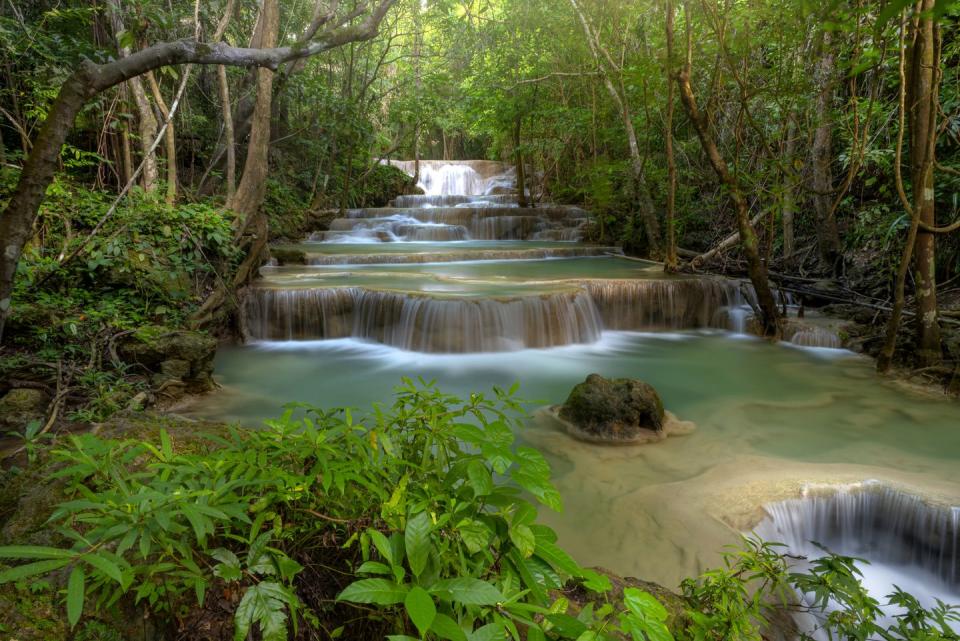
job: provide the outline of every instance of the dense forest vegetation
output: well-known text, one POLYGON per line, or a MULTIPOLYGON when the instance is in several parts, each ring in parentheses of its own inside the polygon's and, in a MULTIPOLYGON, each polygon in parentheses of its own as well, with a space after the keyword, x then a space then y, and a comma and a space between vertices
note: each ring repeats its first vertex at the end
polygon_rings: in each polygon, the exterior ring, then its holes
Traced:
POLYGON ((856 579, 855 559, 834 555, 795 575, 774 547, 754 541, 674 595, 581 568, 536 520, 536 504, 559 508, 547 465, 534 449, 514 446, 510 428, 520 407, 510 391, 463 401, 408 382, 390 410, 364 423, 334 411, 312 410, 307 419, 287 414, 253 436, 213 425, 209 442, 168 418, 141 411, 213 386, 207 366, 190 359, 238 333, 238 299, 270 257, 271 242, 301 239, 321 222, 352 208, 383 206, 418 182, 384 161, 399 159, 492 159, 516 165, 520 207, 575 203, 594 213, 589 238, 662 263, 666 272, 743 275, 754 284, 754 332, 775 339, 784 328, 785 295, 857 322, 879 370, 908 372, 956 393, 960 384, 960 3, 948 0, 746 0, 195 0, 7 0, 0 7, 0 393, 26 391, 3 405, 0 427, 11 430, 0 511, 2 567, 0 633, 11 639, 429 638, 452 639, 760 639, 778 622, 772 607, 797 588, 816 595, 815 605, 840 604, 824 625, 837 639, 956 639, 947 605, 927 610, 903 591, 893 596, 911 614, 888 627, 856 579), (133 359, 173 336, 180 355, 144 365, 133 359), (22 529, 12 517, 26 500, 39 506, 22 529), (30 486, 53 483, 53 498, 38 500, 30 486), (164 369, 172 361, 187 363, 183 376, 164 369), (482 422, 484 430, 465 428, 463 417, 482 422), (40 632, 16 636, 26 621, 40 632), (134 613, 141 626, 119 626, 134 613))

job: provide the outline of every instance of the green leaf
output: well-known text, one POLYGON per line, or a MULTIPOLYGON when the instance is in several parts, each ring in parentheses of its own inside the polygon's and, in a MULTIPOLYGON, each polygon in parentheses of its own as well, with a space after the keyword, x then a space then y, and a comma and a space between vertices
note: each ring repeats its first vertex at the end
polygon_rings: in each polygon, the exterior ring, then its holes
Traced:
POLYGON ((435 605, 431 596, 422 588, 418 586, 414 586, 408 593, 404 601, 406 611, 409 617, 420 633, 421 637, 425 637, 427 632, 431 627, 437 614, 435 605))
POLYGON ((575 639, 585 632, 588 628, 584 623, 573 617, 566 614, 558 613, 546 615, 546 619, 552 624, 557 631, 565 637, 575 639))
POLYGON ((75 565, 68 580, 66 604, 67 606, 67 616, 70 627, 73 628, 78 622, 82 614, 83 610, 85 594, 85 575, 81 566, 75 565))
POLYGON ((374 578, 358 580, 346 587, 337 598, 337 600, 380 605, 391 605, 403 602, 408 590, 407 586, 402 586, 387 580, 374 578))
POLYGON ((509 528, 509 538, 517 548, 522 556, 525 558, 532 556, 536 547, 536 540, 534 535, 528 525, 517 525, 509 528))
POLYGON ((470 483, 476 497, 487 496, 492 492, 494 487, 491 473, 483 462, 475 459, 470 462, 467 469, 467 472, 470 483))
POLYGON ((430 535, 432 528, 431 518, 427 512, 422 512, 408 520, 404 534, 404 541, 409 567, 415 576, 419 577, 427 565, 432 547, 430 535))
POLYGON ((33 546, 15 545, 13 546, 0 546, 0 558, 21 559, 35 558, 42 559, 64 558, 73 559, 77 553, 67 550, 42 546, 33 546))
POLYGON ((121 585, 124 583, 123 574, 120 566, 111 560, 98 553, 81 556, 82 560, 98 570, 111 579, 121 585))
POLYGON ((235 630, 234 641, 246 641, 253 623, 258 623, 263 641, 287 641, 287 622, 286 607, 289 601, 296 599, 281 585, 274 582, 265 581, 251 587, 245 592, 235 613, 235 630))
POLYGON ((503 625, 499 623, 490 623, 476 630, 469 635, 469 641, 503 641, 505 637, 505 633, 503 625))
POLYGON ((450 641, 467 641, 467 636, 459 625, 450 617, 442 613, 438 613, 435 618, 431 627, 431 631, 440 638, 450 641))
POLYGON ((34 576, 43 575, 68 565, 72 561, 69 559, 47 559, 13 567, 0 572, 0 584, 18 581, 22 579, 34 576))
POLYGON ((574 561, 572 557, 555 544, 543 539, 537 539, 536 542, 535 554, 555 568, 559 572, 571 576, 580 576, 582 573, 580 566, 574 561))
POLYGON ((161 429, 160 432, 161 450, 164 460, 170 460, 173 456, 173 450, 171 440, 169 435, 165 429, 161 429))
POLYGON ((491 584, 476 578, 466 577, 441 580, 430 587, 429 592, 442 597, 447 593, 452 601, 466 605, 491 606, 505 600, 499 590, 491 584))
POLYGON ((636 588, 624 588, 624 603, 630 612, 642 618, 647 618, 662 622, 666 620, 668 615, 667 611, 659 601, 649 593, 636 588))
POLYGON ((391 575, 391 568, 382 563, 373 561, 366 561, 356 571, 357 574, 376 574, 391 575))
POLYGON ((474 554, 487 547, 493 532, 482 522, 470 519, 465 519, 456 526, 456 529, 467 548, 470 553, 474 554))

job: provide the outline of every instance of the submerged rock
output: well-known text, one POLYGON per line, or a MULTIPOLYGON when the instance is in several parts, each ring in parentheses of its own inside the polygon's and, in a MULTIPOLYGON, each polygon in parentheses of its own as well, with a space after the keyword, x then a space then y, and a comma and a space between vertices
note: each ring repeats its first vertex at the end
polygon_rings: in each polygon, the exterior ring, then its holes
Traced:
POLYGON ((632 444, 659 441, 671 433, 685 433, 693 430, 693 424, 677 420, 675 416, 665 411, 659 395, 652 386, 640 380, 627 378, 607 379, 597 374, 590 374, 584 382, 575 386, 564 404, 556 410, 556 414, 574 437, 591 442, 632 444))

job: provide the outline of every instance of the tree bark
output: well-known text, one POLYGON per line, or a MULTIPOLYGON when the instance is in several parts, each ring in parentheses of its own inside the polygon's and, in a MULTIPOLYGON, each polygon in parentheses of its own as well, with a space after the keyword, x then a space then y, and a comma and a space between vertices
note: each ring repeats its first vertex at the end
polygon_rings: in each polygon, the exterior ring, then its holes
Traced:
MULTIPOLYGON (((235 229, 235 234, 237 241, 244 234, 253 217, 258 214, 265 195, 271 128, 271 117, 274 73, 270 68, 257 68, 256 101, 251 130, 243 172, 234 197, 227 202, 227 207, 238 214, 235 229)), ((279 28, 279 10, 277 0, 264 0, 259 27, 259 48, 273 48, 276 44, 279 28)))
MULTIPOLYGON (((158 178, 158 171, 156 155, 150 148, 157 134, 158 124, 151 105, 139 75, 130 78, 127 82, 137 110, 140 146, 144 161, 144 168, 142 173, 143 187, 145 191, 150 192, 155 189, 158 178)), ((120 44, 119 38, 125 30, 118 0, 110 0, 110 15, 120 59, 126 59, 131 55, 130 48, 120 44)))
POLYGON ((224 65, 217 66, 219 88, 224 129, 224 141, 226 157, 226 197, 228 202, 234 199, 236 191, 236 145, 230 93, 226 69, 224 65))
POLYGON ((275 69, 285 62, 309 57, 350 42, 371 39, 376 35, 383 17, 396 0, 381 0, 361 23, 337 26, 321 33, 311 42, 302 46, 261 49, 233 47, 221 42, 207 44, 191 39, 156 44, 124 58, 99 65, 87 59, 64 81, 27 158, 12 196, 0 214, 0 242, 3 250, 0 256, 0 341, 11 307, 15 272, 24 246, 32 234, 33 224, 47 188, 51 183, 61 149, 79 112, 86 103, 100 92, 152 70, 165 66, 192 63, 275 69))
POLYGON ((707 123, 700 113, 690 83, 690 69, 684 68, 677 77, 682 102, 689 118, 693 124, 703 148, 722 185, 726 188, 736 210, 741 246, 747 262, 748 273, 756 294, 761 317, 760 321, 763 334, 772 339, 780 336, 779 312, 768 280, 767 269, 760 256, 758 240, 749 217, 749 207, 737 180, 730 172, 709 130, 707 123))
POLYGON ((796 208, 795 193, 796 173, 793 166, 796 147, 796 124, 791 114, 788 119, 784 149, 784 166, 781 202, 781 209, 783 240, 783 260, 789 263, 794 255, 795 251, 795 233, 794 220, 796 208))
POLYGON ((666 0, 665 7, 665 23, 666 53, 665 72, 667 88, 667 104, 664 127, 665 150, 668 174, 665 220, 665 241, 666 247, 664 261, 664 270, 670 272, 676 271, 678 262, 675 234, 675 198, 677 178, 673 144, 674 88, 673 77, 674 11, 672 0, 666 0))
POLYGON ((159 85, 153 72, 149 71, 146 75, 154 99, 161 114, 167 125, 164 136, 166 160, 166 191, 165 200, 167 204, 175 204, 178 190, 177 155, 176 137, 174 123, 169 114, 169 109, 162 96, 159 85))
POLYGON ((937 115, 939 104, 940 57, 937 27, 932 16, 935 0, 919 0, 918 13, 914 18, 909 58, 907 95, 910 123, 910 157, 915 213, 919 221, 915 251, 915 271, 917 314, 917 359, 920 366, 931 366, 941 361, 942 356, 937 304, 935 264, 935 235, 924 228, 936 226, 934 180, 935 148, 937 133, 937 115))
POLYGON ((526 194, 526 183, 525 176, 524 161, 521 149, 521 136, 522 116, 518 114, 515 118, 513 137, 517 177, 518 195, 518 203, 519 207, 526 208, 528 205, 526 194))
POLYGON ((833 120, 831 105, 835 83, 836 70, 831 32, 823 30, 819 50, 820 56, 814 71, 814 84, 817 89, 815 108, 817 124, 811 149, 811 184, 813 191, 813 203, 817 221, 816 232, 821 265, 832 272, 836 270, 841 254, 841 245, 833 208, 833 178, 831 169, 832 133, 833 120))

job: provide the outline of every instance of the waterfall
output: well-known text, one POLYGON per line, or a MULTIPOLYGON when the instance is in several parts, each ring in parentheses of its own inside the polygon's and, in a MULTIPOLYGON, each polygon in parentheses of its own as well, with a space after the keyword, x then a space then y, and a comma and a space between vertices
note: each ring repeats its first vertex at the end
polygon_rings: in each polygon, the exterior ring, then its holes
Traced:
MULTIPOLYGON (((732 305, 739 294, 738 283, 718 279, 700 278, 656 280, 604 280, 586 281, 585 286, 595 302, 607 329, 628 330, 655 329, 690 329, 717 326, 718 311, 732 305)), ((729 328, 724 322, 720 327, 729 328)))
POLYGON ((602 323, 590 297, 582 290, 513 298, 451 298, 359 288, 316 288, 286 289, 255 287, 244 298, 244 329, 249 338, 260 340, 301 340, 351 337, 374 341, 412 351, 441 353, 490 352, 594 342, 600 338, 602 323))
MULTIPOLYGON (((861 563, 857 566, 863 573, 862 583, 882 605, 896 585, 915 595, 927 608, 935 604, 935 597, 956 603, 960 592, 960 508, 940 505, 873 480, 848 486, 807 488, 800 498, 781 501, 765 507, 766 517, 754 530, 764 540, 785 543, 788 553, 809 558, 821 557, 823 553, 813 542, 820 543, 835 553, 867 559, 869 565, 861 563)), ((888 624, 896 611, 888 607, 885 611, 888 624)), ((814 638, 827 639, 821 630, 814 638)), ((803 625, 810 625, 809 618, 798 621, 803 625)))
MULTIPOLYGON (((453 161, 421 160, 419 164, 419 186, 426 196, 475 196, 514 191, 516 179, 511 165, 493 161, 453 161)), ((413 176, 416 170, 414 161, 389 161, 392 165, 413 176)))
POLYGON ((470 261, 539 260, 551 258, 567 258, 600 256, 623 253, 621 249, 614 247, 572 246, 565 247, 506 249, 479 249, 445 250, 410 253, 405 252, 349 254, 307 254, 307 265, 401 264, 412 263, 428 263, 470 261))
POLYGON ((718 308, 729 303, 732 286, 716 279, 639 280, 586 281, 571 291, 505 298, 458 298, 350 287, 285 289, 268 287, 253 287, 244 298, 244 326, 248 337, 258 340, 302 340, 351 337, 375 341, 408 350, 430 352, 483 352, 547 347, 598 341, 603 329, 634 330, 708 328, 718 308))
POLYGON ((842 348, 842 342, 839 336, 835 333, 819 327, 808 327, 794 333, 790 340, 791 343, 799 346, 830 348, 837 349, 842 348))

